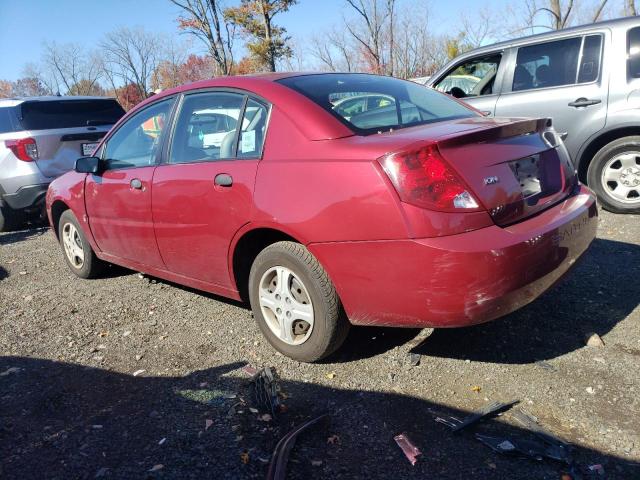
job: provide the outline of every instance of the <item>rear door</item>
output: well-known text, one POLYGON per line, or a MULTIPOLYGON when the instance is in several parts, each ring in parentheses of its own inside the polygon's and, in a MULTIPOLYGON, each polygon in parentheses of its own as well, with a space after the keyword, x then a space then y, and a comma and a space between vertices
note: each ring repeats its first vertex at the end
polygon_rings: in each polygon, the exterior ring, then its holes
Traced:
POLYGON ((228 263, 228 253, 233 236, 242 226, 250 221, 253 204, 253 193, 258 162, 261 157, 269 106, 240 93, 220 91, 186 93, 176 120, 167 161, 156 169, 153 182, 153 215, 158 246, 168 270, 181 275, 227 288, 232 288, 228 263))
POLYGON ((152 198, 152 180, 164 134, 174 99, 170 98, 155 103, 139 111, 121 125, 107 141, 102 150, 102 158, 106 168, 100 175, 88 175, 85 184, 85 201, 91 231, 100 249, 107 254, 144 265, 160 268, 164 267, 156 242, 153 226, 151 202, 152 198))
POLYGON ((606 118, 608 81, 601 71, 601 63, 603 46, 607 38, 606 32, 566 38, 518 47, 515 51, 515 61, 505 79, 505 87, 496 105, 496 116, 523 117, 552 117, 555 129, 563 135, 568 150, 574 156, 585 140, 604 127, 606 118))
POLYGON ((125 112, 114 99, 66 99, 61 100, 28 101, 21 104, 20 109, 21 122, 28 135, 35 139, 38 150, 38 157, 36 164, 45 177, 54 178, 72 169, 78 157, 91 155, 97 144, 105 135, 109 129, 125 112))
POLYGON ((462 100, 480 111, 487 116, 493 116, 496 104, 499 97, 503 71, 504 55, 501 50, 464 59, 454 65, 444 74, 429 80, 428 85, 438 90, 452 95, 462 100))

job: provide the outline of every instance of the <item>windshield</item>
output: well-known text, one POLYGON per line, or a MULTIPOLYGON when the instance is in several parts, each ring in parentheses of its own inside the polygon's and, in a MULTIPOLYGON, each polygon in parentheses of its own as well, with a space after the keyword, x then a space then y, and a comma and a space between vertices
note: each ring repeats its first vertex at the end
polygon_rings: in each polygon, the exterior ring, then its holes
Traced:
POLYGON ((124 111, 117 101, 110 99, 92 99, 90 100, 66 100, 44 101, 27 101, 21 105, 21 113, 23 128, 27 130, 39 130, 88 126, 112 125, 124 115, 124 111))
POLYGON ((477 116, 474 112, 444 95, 411 82, 388 77, 364 74, 319 74, 284 78, 278 81, 307 97, 328 111, 355 132, 363 135, 412 126, 449 120, 477 116))

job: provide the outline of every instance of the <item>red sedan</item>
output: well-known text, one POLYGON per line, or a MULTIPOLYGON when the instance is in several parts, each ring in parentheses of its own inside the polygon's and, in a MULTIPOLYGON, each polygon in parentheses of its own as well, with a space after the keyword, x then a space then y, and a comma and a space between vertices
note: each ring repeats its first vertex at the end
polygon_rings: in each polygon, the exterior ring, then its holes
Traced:
POLYGON ((443 94, 406 81, 367 74, 275 74, 262 76, 217 78, 173 89, 148 99, 127 114, 106 136, 94 156, 78 159, 75 170, 52 182, 47 195, 48 216, 72 272, 83 278, 95 277, 106 261, 229 298, 248 300, 263 333, 277 350, 301 362, 322 359, 341 345, 351 324, 408 327, 459 327, 492 320, 524 306, 554 284, 588 248, 596 233, 597 211, 593 193, 579 184, 564 145, 547 119, 490 119, 443 94))

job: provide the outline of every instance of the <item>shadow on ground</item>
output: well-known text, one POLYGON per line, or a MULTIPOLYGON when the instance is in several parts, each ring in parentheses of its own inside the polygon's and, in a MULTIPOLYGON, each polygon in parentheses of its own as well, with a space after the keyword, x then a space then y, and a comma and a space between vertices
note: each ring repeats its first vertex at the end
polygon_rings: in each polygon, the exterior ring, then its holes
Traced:
MULTIPOLYGON (((0 477, 7 479, 132 478, 264 478, 269 455, 279 438, 293 426, 326 411, 333 413, 328 421, 301 435, 292 453, 288 478, 302 479, 319 478, 494 478, 527 479, 558 478, 565 467, 562 463, 499 455, 476 441, 471 431, 455 435, 434 420, 435 416, 453 415, 461 417, 468 413, 412 397, 390 393, 345 391, 307 383, 283 382, 288 410, 271 422, 261 421, 243 405, 236 406, 242 413, 228 414, 231 406, 246 396, 248 379, 239 369, 243 364, 231 364, 196 372, 182 378, 134 376, 71 364, 23 357, 0 357, 0 477), (406 431, 425 454, 413 468, 393 441, 393 435, 406 431), (250 456, 247 465, 240 460, 245 451, 250 456), (157 472, 148 472, 156 465, 157 472)), ((574 448, 574 458, 583 466, 600 463, 607 470, 607 478, 634 478, 640 471, 637 464, 585 448, 574 448)), ((509 426, 501 420, 493 420, 475 427, 476 431, 492 434, 533 438, 531 432, 509 426)))
POLYGON ((637 278, 638 271, 630 265, 640 265, 640 246, 628 243, 601 239, 596 239, 583 260, 561 283, 528 306, 499 320, 475 327, 437 330, 424 342, 412 351, 422 354, 443 357, 487 362, 517 364, 550 359, 569 353, 584 346, 586 334, 592 332, 605 335, 618 323, 626 318, 640 303, 640 291, 637 278))
POLYGON ((38 227, 36 228, 32 228, 21 230, 8 232, 0 234, 0 245, 7 245, 20 242, 28 239, 42 235, 49 232, 49 227, 38 227))

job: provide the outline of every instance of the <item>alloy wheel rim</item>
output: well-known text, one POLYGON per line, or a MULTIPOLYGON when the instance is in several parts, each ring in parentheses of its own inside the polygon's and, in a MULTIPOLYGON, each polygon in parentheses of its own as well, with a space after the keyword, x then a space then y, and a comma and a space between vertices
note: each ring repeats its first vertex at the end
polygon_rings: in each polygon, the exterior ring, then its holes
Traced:
POLYGON ((288 345, 299 345, 307 341, 313 331, 314 321, 314 311, 312 301, 307 289, 299 277, 291 270, 282 266, 274 266, 264 273, 259 283, 259 303, 263 317, 268 327, 275 336, 288 345))
POLYGON ((69 261, 74 268, 81 269, 84 263, 84 251, 77 227, 70 223, 66 223, 63 228, 62 239, 65 252, 69 261))
POLYGON ((629 204, 635 204, 640 203, 640 152, 627 152, 618 155, 609 160, 605 165, 602 171, 601 182, 605 193, 618 202, 629 204))

